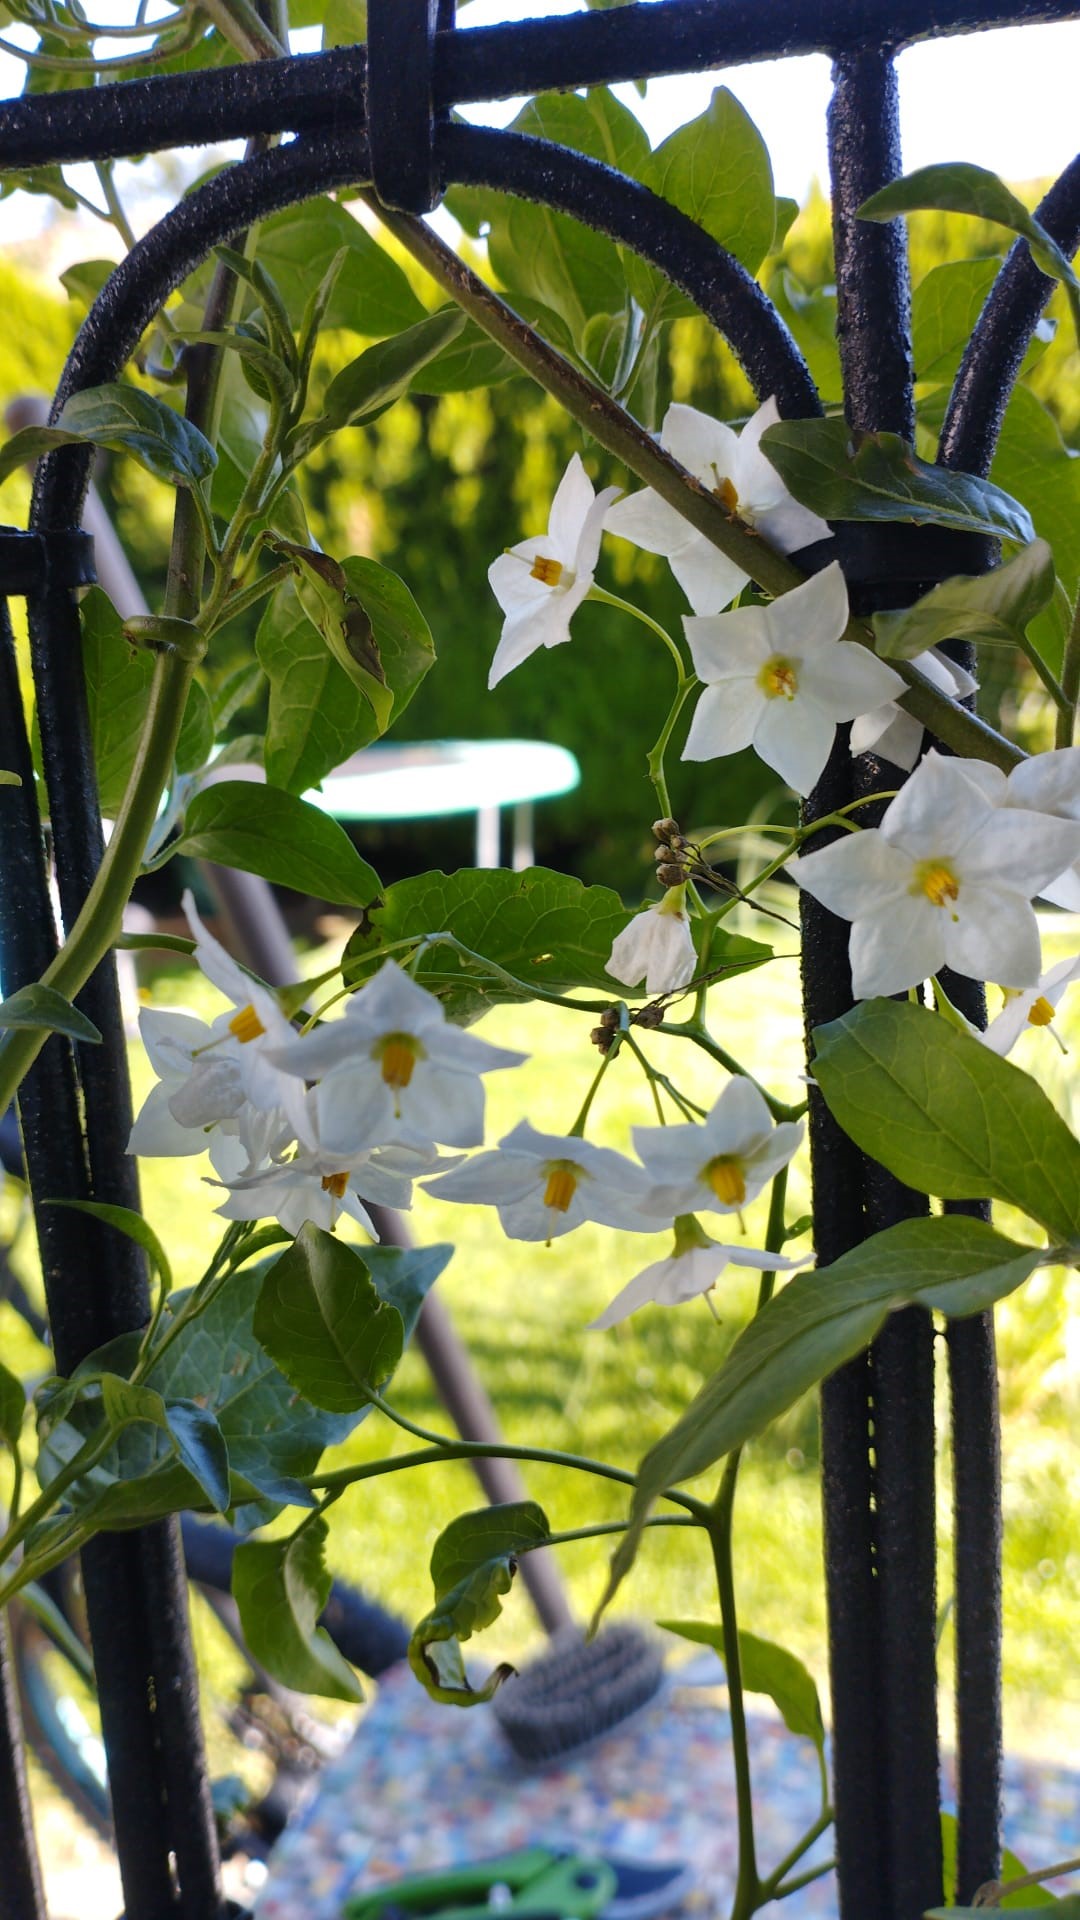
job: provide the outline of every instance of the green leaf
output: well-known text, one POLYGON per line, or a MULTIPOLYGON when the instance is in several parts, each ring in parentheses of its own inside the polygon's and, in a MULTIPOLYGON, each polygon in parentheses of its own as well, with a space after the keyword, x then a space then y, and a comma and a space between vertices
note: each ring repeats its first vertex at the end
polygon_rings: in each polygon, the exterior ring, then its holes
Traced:
MULTIPOLYGON (((1036 1887, 1024 1889, 1022 1899, 1028 1904, 1021 1904, 1021 1898, 1008 1898, 992 1906, 953 1906, 927 1910, 923 1920, 986 1920, 987 1912, 1008 1911, 1014 1920, 1048 1920, 1047 1905, 1038 1897, 1043 1890, 1036 1887)), ((1054 1911, 1053 1920, 1080 1920, 1080 1894, 1072 1894, 1053 1901, 1054 1911)))
POLYGON ((194 486, 209 476, 217 462, 213 449, 198 429, 156 397, 129 386, 108 384, 82 391, 69 399, 54 426, 28 427, 15 434, 0 452, 0 480, 54 447, 75 444, 90 444, 129 454, 151 474, 173 486, 194 486))
POLYGON ((994 257, 968 260, 949 261, 929 271, 912 294, 912 352, 916 377, 918 381, 952 382, 1002 262, 994 257))
POLYGON ((59 275, 61 283, 72 300, 80 302, 88 308, 92 305, 98 294, 116 268, 116 261, 104 259, 94 259, 73 265, 59 275))
POLYGON ((352 1670, 317 1620, 329 1597, 332 1580, 322 1553, 328 1529, 322 1518, 312 1518, 288 1539, 244 1542, 237 1547, 233 1560, 232 1590, 239 1612, 244 1638, 253 1656, 281 1683, 302 1692, 357 1703, 363 1696, 352 1670))
POLYGON ((249 780, 220 782, 196 794, 188 808, 181 836, 170 846, 170 851, 259 874, 264 878, 336 904, 359 907, 371 899, 379 884, 377 875, 358 854, 341 826, 317 807, 274 787, 257 787, 249 780))
POLYGON ((870 616, 880 655, 886 659, 912 659, 927 649, 949 639, 1025 646, 1027 626, 1052 599, 1055 582, 1054 557, 1046 541, 1036 539, 1006 564, 978 577, 958 576, 947 579, 911 607, 900 612, 881 612, 870 616))
POLYGON ((522 369, 470 319, 455 340, 417 372, 411 383, 413 393, 438 395, 452 392, 467 391, 500 383, 521 373, 522 369))
POLYGON ((410 1641, 408 1658, 415 1674, 435 1700, 467 1707, 489 1699, 514 1669, 504 1664, 497 1667, 479 1689, 468 1682, 460 1644, 493 1622, 501 1612, 501 1601, 512 1585, 519 1553, 543 1544, 549 1537, 549 1526, 542 1508, 530 1501, 488 1507, 457 1517, 438 1538, 432 1553, 430 1568, 436 1604, 417 1626, 410 1641))
MULTIPOLYGON (((213 513, 228 521, 238 507, 253 466, 262 449, 268 421, 267 407, 254 396, 235 357, 226 355, 221 374, 220 418, 217 442, 218 464, 213 477, 210 499, 213 513)), ((287 369, 278 361, 284 380, 289 381, 287 369)), ((234 340, 235 336, 222 335, 222 339, 234 340)))
POLYGON ((1003 225, 1026 240, 1036 264, 1047 275, 1063 282, 1080 333, 1080 287, 1065 254, 1037 219, 995 173, 969 163, 946 163, 924 167, 878 191, 858 209, 857 218, 883 222, 903 213, 930 208, 967 214, 1003 225))
POLYGON ((122 1206, 93 1201, 71 1200, 56 1200, 45 1203, 88 1215, 117 1230, 143 1248, 160 1279, 164 1294, 172 1291, 173 1279, 170 1263, 158 1237, 148 1222, 141 1214, 122 1206))
POLYGON ((167 1404, 165 1411, 168 1428, 181 1461, 201 1488, 213 1511, 225 1512, 231 1503, 229 1456, 224 1438, 213 1413, 193 1400, 178 1400, 167 1404))
POLYGON ((1065 444, 1056 421, 1028 387, 1015 386, 998 442, 991 474, 995 482, 1023 501, 1031 514, 1038 534, 1053 548, 1056 570, 1065 593, 1033 623, 1031 638, 1054 670, 1060 670, 1065 639, 1071 623, 1071 606, 1064 600, 1074 601, 1080 584, 1080 461, 1065 444))
POLYGON ((0 1439, 13 1452, 17 1450, 21 1433, 26 1403, 26 1396, 22 1381, 0 1360, 0 1439))
POLYGON ((322 43, 324 50, 337 46, 364 43, 367 38, 367 0, 325 0, 325 4, 316 10, 319 16, 312 24, 322 24, 322 43))
POLYGON ((1021 1247, 982 1221, 954 1215, 908 1220, 876 1234, 826 1268, 797 1276, 753 1319, 679 1420, 642 1460, 631 1505, 630 1525, 612 1557, 608 1586, 598 1611, 604 1610, 634 1561, 650 1507, 666 1488, 704 1472, 730 1451, 742 1446, 841 1365, 864 1349, 876 1336, 888 1314, 913 1303, 959 1316, 982 1310, 1018 1287, 1041 1261, 1040 1250, 1021 1247))
POLYGON ((99 1383, 101 1399, 107 1419, 116 1427, 143 1422, 164 1429, 166 1425, 165 1406, 160 1394, 144 1385, 137 1385, 119 1375, 107 1372, 101 1375, 99 1383))
POLYGON ((786 261, 778 265, 767 282, 768 295, 789 327, 806 362, 812 378, 825 402, 839 403, 844 391, 837 342, 837 299, 834 287, 805 285, 786 261))
POLYGON ((402 332, 371 347, 334 376, 325 393, 321 418, 299 430, 299 437, 315 432, 320 437, 361 421, 388 406, 408 390, 414 375, 460 335, 466 318, 460 308, 448 306, 402 332))
POLYGON ((374 338, 396 333, 424 318, 425 312, 402 270, 341 204, 326 198, 316 198, 264 220, 258 228, 257 261, 273 277, 294 328, 302 323, 307 305, 339 250, 347 253, 322 322, 326 328, 344 327, 374 338))
POLYGON ((354 1249, 309 1221, 304 1224, 293 1245, 274 1262, 266 1275, 254 1319, 254 1334, 298 1391, 315 1405, 333 1412, 357 1411, 392 1377, 403 1351, 404 1331, 401 1314, 381 1300, 364 1260, 354 1249))
MULTIPOLYGON (((671 134, 652 155, 652 185, 659 194, 689 216, 754 275, 772 248, 776 227, 776 206, 771 165, 766 145, 753 121, 729 89, 716 88, 704 113, 671 134)), ((656 322, 695 313, 695 305, 671 286, 657 270, 628 252, 625 263, 631 290, 644 312, 656 322)))
MULTIPOLYGON (((205 1309, 177 1334, 149 1371, 146 1383, 167 1405, 195 1403, 215 1419, 229 1456, 231 1503, 314 1504, 302 1481, 315 1470, 324 1447, 344 1438, 364 1415, 332 1415, 303 1401, 254 1336, 252 1320, 266 1270, 265 1261, 235 1272, 205 1309)), ((66 1495, 79 1514, 91 1515, 99 1525, 126 1526, 188 1507, 203 1509, 213 1501, 178 1457, 171 1433, 144 1423, 129 1427, 107 1457, 66 1495)), ((100 1401, 80 1399, 77 1376, 44 1404, 43 1438, 38 1467, 44 1485, 101 1421, 100 1401)), ((87 1359, 87 1368, 132 1365, 139 1342, 136 1334, 122 1350, 114 1343, 87 1359)), ((190 1296, 184 1293, 171 1295, 161 1329, 165 1333, 190 1296)))
POLYGON ((64 1034, 72 1040, 84 1043, 100 1043, 102 1037, 96 1026, 63 995, 53 988, 38 982, 15 990, 0 1003, 0 1029, 42 1029, 64 1034))
MULTIPOLYGON (((793 1654, 777 1644, 741 1629, 738 1633, 739 1661, 743 1687, 747 1691, 766 1694, 778 1708, 789 1731, 812 1741, 819 1754, 824 1752, 825 1730, 816 1683, 802 1662, 793 1654)), ((711 1646, 724 1661, 723 1631, 719 1624, 664 1619, 657 1622, 659 1626, 693 1642, 711 1646)))
POLYGON ((828 519, 936 524, 1027 543, 1035 537, 1029 514, 1021 504, 986 480, 936 467, 920 459, 909 444, 893 433, 856 434, 842 418, 784 421, 764 431, 761 447, 796 500, 828 519))
MULTIPOLYGON (((955 1900, 958 1841, 958 1825, 956 1815, 943 1810, 941 1817, 943 1856, 943 1878, 946 1901, 955 1900)), ((1050 1920, 1045 1914, 1045 1907, 1059 1905, 1057 1898, 1044 1887, 1037 1884, 1019 1890, 1000 1901, 998 1906, 1010 1912, 1018 1908, 1038 1908, 1044 1920, 1050 1920)), ((1005 1882, 1025 1877, 1030 1869, 1009 1849, 1002 1848, 1001 1881, 1005 1882)), ((978 1910, 985 1917, 988 1911, 985 1907, 978 1910)))
POLYGON ((839 1020, 816 1030, 813 1074, 832 1113, 856 1144, 910 1187, 948 1199, 989 1197, 1008 1201, 1066 1243, 1080 1237, 1080 1144, 1031 1077, 928 1009, 878 998, 860 1004, 839 1020))
POLYGON ((427 1294, 452 1257, 455 1249, 450 1244, 438 1243, 430 1246, 402 1248, 386 1245, 374 1245, 365 1249, 363 1257, 380 1299, 396 1310, 402 1319, 404 1344, 410 1341, 427 1294))
POLYGON ((393 704, 372 619, 361 599, 352 590, 344 567, 330 556, 273 537, 267 542, 271 549, 292 563, 297 597, 306 615, 322 637, 336 661, 363 694, 371 709, 380 734, 389 725, 393 704))
MULTIPOLYGON (((525 1000, 531 984, 559 994, 581 988, 621 999, 629 992, 605 971, 613 940, 632 917, 613 890, 599 886, 588 887, 573 877, 538 867, 523 871, 465 869, 449 875, 436 871, 393 884, 370 903, 343 956, 343 974, 348 984, 358 984, 378 969, 385 945, 438 932, 451 933, 466 946, 510 972, 525 985, 519 991, 444 947, 434 947, 422 957, 414 977, 439 997, 451 1018, 467 1025, 495 1004, 525 1000)), ((713 929, 709 965, 715 968, 730 965, 733 973, 759 964, 771 954, 766 946, 713 929)))

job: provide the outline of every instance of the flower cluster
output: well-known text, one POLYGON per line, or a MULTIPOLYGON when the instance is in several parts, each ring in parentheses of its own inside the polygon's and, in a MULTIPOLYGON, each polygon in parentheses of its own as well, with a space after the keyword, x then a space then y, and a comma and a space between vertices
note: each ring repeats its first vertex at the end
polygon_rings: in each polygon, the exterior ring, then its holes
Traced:
POLYGON ((270 992, 248 976, 204 928, 189 893, 183 899, 201 969, 233 1005, 209 1025, 183 1013, 145 1010, 140 1025, 158 1079, 133 1127, 128 1150, 150 1156, 208 1151, 225 1198, 217 1211, 231 1221, 276 1217, 294 1235, 307 1220, 329 1230, 345 1212, 377 1239, 367 1204, 409 1209, 416 1180, 439 1199, 494 1206, 509 1238, 549 1243, 586 1221, 645 1234, 675 1225, 674 1253, 641 1274, 596 1323, 610 1326, 648 1299, 673 1303, 709 1290, 728 1261, 765 1269, 799 1265, 772 1252, 724 1247, 708 1238, 694 1216, 699 1212, 739 1213, 798 1150, 802 1123, 773 1124, 763 1094, 746 1079, 732 1079, 703 1123, 633 1130, 638 1161, 577 1137, 541 1133, 523 1120, 491 1151, 444 1157, 439 1147, 478 1148, 484 1140, 484 1074, 520 1064, 526 1057, 451 1026, 439 1002, 390 960, 349 999, 345 1013, 302 1035, 295 1032, 270 992))

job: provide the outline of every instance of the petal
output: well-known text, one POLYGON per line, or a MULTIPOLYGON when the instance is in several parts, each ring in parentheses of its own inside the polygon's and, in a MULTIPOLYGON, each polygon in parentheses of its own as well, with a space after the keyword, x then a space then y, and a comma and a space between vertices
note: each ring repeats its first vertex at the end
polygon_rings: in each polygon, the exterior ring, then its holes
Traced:
POLYGON ((944 909, 934 907, 926 897, 907 894, 894 902, 888 913, 863 917, 854 922, 849 945, 853 995, 858 999, 892 995, 917 985, 939 971, 944 962, 947 919, 944 909))
POLYGON ((804 659, 799 677, 801 690, 805 688, 837 721, 851 720, 897 697, 905 690, 904 683, 896 672, 859 644, 839 641, 823 652, 804 659))
POLYGON ((393 1031, 404 1031, 423 1037, 445 1026, 445 1014, 436 996, 420 985, 392 959, 387 959, 372 978, 349 1000, 345 1015, 352 1031, 363 1031, 372 1038, 393 1031))
POLYGON ((409 1086, 400 1092, 400 1114, 405 1126, 419 1138, 453 1146, 469 1147, 478 1145, 483 1141, 485 1096, 480 1077, 432 1062, 418 1062, 409 1086))
POLYGON ((738 438, 733 474, 740 500, 740 511, 753 514, 754 524, 760 525, 761 516, 779 507, 790 498, 778 472, 760 448, 761 435, 767 428, 779 423, 780 415, 775 397, 769 396, 747 422, 738 438))
POLYGON ((454 1026, 448 1020, 438 1031, 425 1033, 425 1044, 430 1057, 441 1064, 473 1075, 520 1065, 530 1058, 527 1054, 482 1040, 477 1035, 454 1026))
POLYGON ((963 847, 957 860, 962 892, 968 881, 999 883, 1030 900, 1046 883, 1059 879, 1080 855, 1080 823, 1028 812, 1012 807, 1003 807, 993 813, 975 837, 963 847))
POLYGON ((362 1150, 385 1143, 394 1133, 394 1112, 392 1096, 378 1069, 370 1063, 350 1063, 325 1078, 317 1088, 315 1102, 319 1140, 323 1152, 332 1158, 348 1159, 362 1150))
POLYGON ((747 1153, 758 1147, 774 1133, 774 1124, 766 1101, 760 1089, 746 1075, 737 1075, 729 1081, 708 1115, 701 1130, 705 1159, 724 1153, 747 1153))
POLYGON ((681 757, 685 761, 706 761, 740 751, 751 744, 766 699, 755 681, 748 679, 707 686, 699 698, 681 757))
POLYGON ((1071 913, 1080 913, 1080 871, 1074 866, 1053 881, 1040 889, 1040 898, 1060 907, 1071 913))
POLYGON ((931 750, 887 809, 880 828, 887 843, 903 848, 915 860, 944 856, 965 844, 989 819, 992 809, 984 793, 961 771, 964 763, 931 750))
POLYGON ((560 482, 551 505, 548 524, 549 541, 556 557, 572 566, 582 527, 595 503, 594 489, 578 454, 574 453, 560 482))
POLYGON ((754 750, 765 763, 776 771, 795 792, 806 798, 813 790, 828 760, 835 739, 836 723, 814 701, 796 696, 793 700, 764 698, 753 736, 754 750))
POLYGON ((152 1089, 133 1124, 127 1146, 128 1153, 149 1157, 169 1157, 196 1154, 205 1150, 207 1142, 202 1126, 187 1126, 174 1116, 169 1105, 171 1085, 160 1083, 152 1089))
POLYGON ((644 1305, 652 1303, 668 1306, 682 1304, 708 1291, 728 1264, 728 1249, 716 1243, 710 1248, 694 1248, 690 1252, 653 1263, 633 1278, 589 1326, 594 1329, 607 1328, 623 1320, 644 1305))
POLYGON ((503 612, 513 616, 543 603, 552 589, 530 571, 532 563, 540 553, 549 558, 557 558, 551 552, 551 541, 543 537, 522 543, 497 557, 488 570, 488 581, 503 612))
POLYGON ((580 528, 572 562, 578 585, 584 581, 591 585, 600 550, 601 538, 607 513, 620 494, 620 489, 611 487, 601 491, 596 497, 580 528))
POLYGON ((423 1190, 434 1198, 463 1203, 497 1204, 522 1198, 536 1186, 539 1177, 537 1160, 532 1156, 496 1149, 476 1154, 462 1166, 443 1176, 422 1182, 423 1190))
POLYGON ((947 964, 959 973, 980 980, 995 982, 1003 987, 1024 988, 1034 985, 1040 976, 1041 956, 1038 926, 1030 904, 1008 888, 986 883, 978 887, 962 886, 955 913, 947 916, 945 931, 945 956, 947 964))
POLYGON ((686 595, 695 614, 700 615, 716 614, 729 605, 749 579, 749 575, 703 535, 694 530, 693 537, 685 546, 669 554, 669 565, 674 576, 686 595))
POLYGON ((489 670, 488 690, 492 690, 512 671, 537 651, 568 643, 571 638, 569 620, 587 593, 592 580, 588 579, 565 592, 548 588, 545 601, 533 609, 507 618, 489 670))
POLYGON ((850 739, 850 751, 854 757, 872 751, 880 758, 901 769, 909 771, 913 769, 922 750, 924 731, 921 723, 891 702, 853 719, 850 739))
POLYGON ((752 522, 764 538, 783 553, 795 553, 803 548, 833 537, 833 530, 825 520, 789 496, 776 506, 754 512, 752 522))
MULTIPOLYGON (((772 652, 793 652, 803 660, 835 645, 848 624, 849 612, 846 584, 840 566, 835 562, 793 590, 778 597, 765 610, 772 652)), ((897 689, 890 686, 886 691, 892 695, 897 689)))
POLYGON ((632 1128, 633 1145, 650 1179, 659 1184, 684 1184, 688 1176, 699 1163, 702 1134, 701 1126, 694 1123, 678 1123, 665 1126, 636 1126, 632 1128))
POLYGON ((745 674, 755 676, 777 650, 768 612, 765 608, 749 607, 712 617, 684 616, 683 626, 695 671, 700 679, 707 684, 745 674))
POLYGON ((648 489, 619 500, 606 515, 606 530, 647 551, 670 557, 700 536, 689 521, 652 489, 648 489))
POLYGON ((1074 819, 1080 818, 1080 747, 1072 747, 1035 754, 1013 769, 1007 779, 1007 804, 1038 812, 1063 816, 1074 819))
POLYGON ((735 480, 738 470, 740 440, 733 428, 687 404, 675 402, 668 406, 661 429, 661 445, 684 467, 706 486, 714 489, 723 478, 735 480))
POLYGON ((178 1050, 186 1056, 188 1062, 181 1071, 188 1072, 193 1051, 209 1043, 213 1036, 209 1025, 195 1017, 175 1010, 143 1007, 139 1012, 138 1021, 140 1035, 154 1071, 162 1078, 167 1073, 175 1074, 178 1070, 176 1055, 178 1050), (162 1042, 168 1043, 168 1053, 162 1053, 162 1042))
POLYGON ((896 901, 905 897, 911 884, 912 863, 905 853, 889 844, 877 829, 863 829, 797 859, 787 869, 793 878, 833 913, 848 920, 888 913, 896 901))
POLYGON ((192 890, 186 889, 182 896, 182 906, 196 944, 195 959, 205 976, 236 1005, 243 1006, 253 999, 253 982, 205 927, 197 911, 192 890))

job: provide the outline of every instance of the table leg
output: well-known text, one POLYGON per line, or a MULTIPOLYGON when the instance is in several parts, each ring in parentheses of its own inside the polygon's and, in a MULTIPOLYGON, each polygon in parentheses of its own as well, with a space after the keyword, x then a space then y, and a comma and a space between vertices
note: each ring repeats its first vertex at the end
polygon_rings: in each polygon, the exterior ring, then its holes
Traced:
POLYGON ((534 810, 532 801, 522 801, 515 806, 513 820, 512 869, 519 872, 535 865, 535 854, 533 840, 533 828, 534 810))
POLYGON ((500 809, 496 804, 479 808, 476 819, 476 843, 475 864, 476 868, 494 868, 500 866, 500 809))

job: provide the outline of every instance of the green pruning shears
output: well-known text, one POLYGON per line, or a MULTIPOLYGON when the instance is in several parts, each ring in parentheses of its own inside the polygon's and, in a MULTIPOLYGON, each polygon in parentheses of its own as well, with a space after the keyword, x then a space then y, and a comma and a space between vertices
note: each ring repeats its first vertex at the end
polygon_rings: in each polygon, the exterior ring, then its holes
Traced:
POLYGON ((527 1915, 532 1920, 593 1920, 611 1901, 618 1881, 614 1868, 601 1859, 536 1846, 459 1868, 407 1878, 345 1902, 345 1920, 413 1920, 413 1916, 437 1915, 439 1920, 481 1920, 482 1915, 505 1914, 508 1920, 527 1915))

